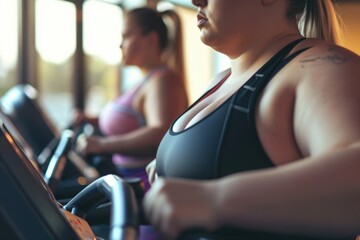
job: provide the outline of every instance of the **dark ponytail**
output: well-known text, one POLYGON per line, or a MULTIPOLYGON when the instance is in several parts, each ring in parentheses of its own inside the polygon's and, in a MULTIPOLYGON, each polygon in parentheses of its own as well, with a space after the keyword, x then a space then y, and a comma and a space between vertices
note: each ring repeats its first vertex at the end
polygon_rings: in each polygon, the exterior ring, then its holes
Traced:
POLYGON ((133 9, 126 14, 132 17, 136 21, 142 32, 142 34, 147 34, 151 32, 156 32, 159 37, 159 47, 162 52, 164 62, 173 70, 178 73, 181 78, 184 79, 184 65, 181 22, 179 16, 175 11, 171 10, 167 10, 162 12, 158 12, 150 8, 144 7, 133 9))

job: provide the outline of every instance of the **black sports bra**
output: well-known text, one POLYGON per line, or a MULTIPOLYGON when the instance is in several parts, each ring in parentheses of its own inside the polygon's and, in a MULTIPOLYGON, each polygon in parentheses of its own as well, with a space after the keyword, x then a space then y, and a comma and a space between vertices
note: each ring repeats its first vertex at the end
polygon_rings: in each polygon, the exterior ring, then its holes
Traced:
MULTIPOLYGON (((159 146, 157 154, 157 172, 159 176, 195 179, 212 179, 217 178, 238 172, 264 168, 273 167, 274 165, 265 152, 259 140, 256 129, 254 112, 257 98, 262 90, 275 74, 284 66, 295 57, 306 49, 300 50, 287 57, 288 53, 303 39, 299 39, 286 46, 281 50, 265 64, 235 93, 219 107, 203 119, 186 129, 180 132, 176 132, 172 131, 173 124, 164 137, 159 146)), ((194 106, 198 102, 195 102, 189 109, 194 106)))
MULTIPOLYGON (((173 132, 171 127, 163 139, 159 147, 157 155, 157 171, 159 176, 168 177, 175 177, 197 179, 213 179, 237 172, 270 167, 275 166, 265 152, 259 140, 256 129, 254 112, 257 99, 259 95, 266 85, 279 70, 300 53, 308 49, 302 49, 287 57, 288 54, 302 38, 289 44, 282 49, 255 74, 232 96, 218 108, 206 117, 183 131, 179 132, 173 132)), ((225 227, 215 232, 200 234, 205 239, 237 240, 240 239, 244 240, 248 239, 255 240, 320 240, 320 238, 312 238, 304 236, 297 236, 281 235, 274 233, 260 232, 243 229, 225 227)), ((355 238, 341 238, 341 240, 349 240, 355 238)), ((197 103, 196 101, 190 108, 197 103)))

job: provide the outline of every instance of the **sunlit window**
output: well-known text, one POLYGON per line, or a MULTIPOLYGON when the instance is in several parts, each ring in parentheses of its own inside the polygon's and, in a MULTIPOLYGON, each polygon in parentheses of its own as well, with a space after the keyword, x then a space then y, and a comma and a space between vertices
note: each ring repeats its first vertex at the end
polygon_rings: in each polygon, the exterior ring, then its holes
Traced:
POLYGON ((38 87, 40 94, 40 100, 45 111, 59 129, 63 128, 69 123, 72 118, 71 110, 73 109, 72 97, 73 65, 73 59, 76 43, 75 37, 76 35, 76 9, 74 4, 70 2, 58 0, 36 0, 36 17, 35 21, 36 37, 36 49, 39 54, 38 69, 38 87))
POLYGON ((68 60, 70 56, 72 56, 75 50, 75 40, 74 42, 76 28, 75 21, 75 9, 73 4, 65 1, 53 0, 37 0, 36 5, 36 48, 42 58, 46 61, 57 64, 61 64, 68 60))
POLYGON ((0 0, 0 96, 8 89, 16 83, 17 74, 18 54, 18 17, 18 1, 16 0, 8 1, 10 0, 0 0))
POLYGON ((87 54, 97 56, 101 60, 110 65, 114 65, 119 63, 121 58, 119 46, 121 38, 122 12, 119 7, 106 3, 95 0, 89 0, 84 3, 84 49, 87 54))
POLYGON ((122 26, 123 12, 121 8, 115 5, 94 0, 89 0, 84 2, 83 8, 84 26, 84 50, 86 55, 87 73, 86 84, 87 82, 86 114, 97 116, 107 101, 114 98, 120 92, 119 81, 119 67, 121 59, 121 51, 119 47, 121 42, 121 30, 122 26))

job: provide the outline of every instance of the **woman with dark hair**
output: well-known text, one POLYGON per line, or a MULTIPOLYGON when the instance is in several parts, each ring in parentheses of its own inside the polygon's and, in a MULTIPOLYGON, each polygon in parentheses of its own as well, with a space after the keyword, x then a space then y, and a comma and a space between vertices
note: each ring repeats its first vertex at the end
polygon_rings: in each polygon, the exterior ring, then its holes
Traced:
POLYGON ((77 117, 78 121, 89 121, 98 125, 104 137, 94 136, 81 139, 78 143, 78 150, 83 154, 97 154, 110 153, 120 175, 124 177, 140 177, 144 181, 146 190, 149 186, 145 167, 155 156, 158 145, 162 137, 171 123, 187 106, 188 102, 184 80, 184 68, 182 55, 181 28, 179 19, 175 11, 169 10, 160 13, 148 8, 137 8, 126 13, 124 21, 123 40, 120 47, 123 53, 123 64, 138 66, 144 77, 140 83, 119 97, 107 104, 97 119, 90 119, 81 114, 77 117), (170 18, 171 28, 167 28, 163 18, 170 18))
POLYGON ((338 24, 332 0, 191 0, 198 9, 197 20, 201 40, 207 45, 229 57, 231 61, 231 67, 217 76, 206 92, 173 123, 160 144, 156 160, 147 167, 152 187, 144 198, 144 208, 149 221, 170 238, 175 238, 181 231, 191 228, 216 231, 211 239, 265 239, 354 239, 360 230, 360 106, 360 59, 358 55, 338 45, 338 24))

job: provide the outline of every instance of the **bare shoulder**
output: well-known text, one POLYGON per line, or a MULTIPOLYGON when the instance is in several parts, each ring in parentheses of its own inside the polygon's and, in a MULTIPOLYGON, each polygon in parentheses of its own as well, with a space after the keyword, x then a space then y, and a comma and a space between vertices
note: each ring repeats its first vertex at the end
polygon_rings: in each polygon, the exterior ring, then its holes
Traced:
POLYGON ((182 81, 180 76, 175 72, 169 69, 166 69, 159 71, 153 75, 148 83, 149 87, 149 88, 161 90, 162 89, 166 90, 167 89, 169 90, 174 88, 179 87, 180 84, 183 84, 183 81, 182 81))
POLYGON ((320 153, 338 147, 348 145, 360 139, 360 108, 357 106, 360 101, 360 59, 358 55, 342 47, 319 41, 320 42, 314 42, 310 49, 296 59, 300 77, 296 88, 295 121, 295 129, 298 141, 303 153, 310 154, 320 153))
POLYGON ((155 74, 151 78, 148 83, 146 96, 153 99, 155 98, 172 100, 176 98, 184 99, 187 98, 185 84, 182 78, 175 71, 168 69, 164 69, 155 74))
POLYGON ((360 57, 355 53, 343 47, 328 43, 324 41, 316 40, 310 40, 306 45, 309 49, 306 51, 299 57, 298 62, 300 66, 304 73, 314 74, 317 72, 326 72, 328 71, 336 74, 347 75, 351 75, 346 73, 349 71, 352 72, 360 71, 360 57))
POLYGON ((311 41, 311 40, 302 48, 309 48, 297 57, 294 63, 295 66, 298 71, 298 88, 310 88, 315 90, 324 88, 329 89, 333 89, 337 88, 340 92, 340 85, 341 89, 352 88, 356 87, 359 92, 360 76, 360 56, 353 52, 343 47, 328 43, 324 41, 317 40, 311 41))

